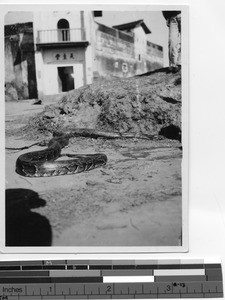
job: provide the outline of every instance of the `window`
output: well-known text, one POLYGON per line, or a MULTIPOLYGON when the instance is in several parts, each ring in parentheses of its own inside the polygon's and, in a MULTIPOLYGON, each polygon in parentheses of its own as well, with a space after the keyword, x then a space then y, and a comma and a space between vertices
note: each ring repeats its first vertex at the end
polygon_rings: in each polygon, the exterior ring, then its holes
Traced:
POLYGON ((60 19, 57 24, 58 32, 58 40, 61 41, 70 41, 70 37, 69 22, 65 19, 60 19))

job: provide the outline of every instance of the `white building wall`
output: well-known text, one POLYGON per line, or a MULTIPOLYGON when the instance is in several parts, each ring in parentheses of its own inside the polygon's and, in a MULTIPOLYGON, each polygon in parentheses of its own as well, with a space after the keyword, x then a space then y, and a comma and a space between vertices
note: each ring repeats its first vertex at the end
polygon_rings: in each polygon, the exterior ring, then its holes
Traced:
POLYGON ((43 70, 43 74, 48 74, 47 78, 45 75, 45 79, 43 82, 43 89, 44 95, 48 95, 55 94, 59 93, 58 74, 58 71, 56 66, 54 65, 44 65, 43 70))
POLYGON ((86 78, 86 84, 91 84, 93 81, 93 76, 94 60, 95 54, 94 56, 95 48, 95 24, 93 14, 91 11, 84 11, 84 25, 86 32, 86 40, 89 41, 89 44, 86 49, 85 54, 85 60, 86 64, 85 68, 86 78))
MULTIPOLYGON (((76 89, 86 84, 90 84, 93 80, 93 53, 92 49, 94 44, 94 37, 92 33, 92 30, 94 26, 94 18, 91 11, 63 11, 59 12, 47 11, 38 11, 34 13, 34 39, 35 43, 41 42, 38 39, 38 31, 42 30, 44 35, 46 34, 46 41, 42 39, 42 42, 47 42, 47 33, 44 31, 52 30, 56 30, 55 32, 57 35, 57 24, 60 19, 66 19, 69 23, 70 30, 75 28, 79 29, 84 25, 86 38, 84 39, 89 42, 89 46, 67 47, 62 48, 57 47, 48 49, 45 48, 39 51, 36 51, 35 58, 36 56, 36 68, 38 91, 39 97, 45 95, 56 94, 60 92, 60 79, 58 75, 58 67, 73 67, 74 73, 74 84, 76 89), (66 59, 63 59, 64 55, 66 55, 66 59), (56 55, 58 55, 58 59, 56 59, 56 55), (72 54, 73 58, 69 58, 72 54)), ((81 36, 78 40, 82 41, 81 36)), ((73 34, 72 30, 70 34, 73 34)))
POLYGON ((85 56, 83 48, 73 48, 65 49, 61 49, 45 50, 43 53, 43 80, 44 78, 43 85, 43 91, 45 95, 56 94, 60 92, 60 79, 58 75, 58 67, 73 67, 74 72, 73 77, 74 75, 74 85, 76 89, 84 85, 85 81, 84 79, 85 67, 85 56))
POLYGON ((74 72, 75 88, 79 88, 83 86, 84 84, 84 68, 83 63, 77 63, 73 65, 74 72))
POLYGON ((134 28, 134 39, 135 55, 135 59, 137 62, 137 74, 140 74, 144 72, 147 72, 147 68, 145 60, 147 51, 147 41, 146 34, 141 26, 134 28))
POLYGON ((136 53, 136 58, 138 58, 138 54, 141 54, 146 53, 146 44, 147 42, 146 35, 142 27, 141 26, 134 28, 134 41, 136 53))
POLYGON ((37 86, 38 94, 38 98, 42 98, 44 94, 44 67, 42 53, 40 51, 36 51, 35 53, 35 57, 36 73, 37 86))
POLYGON ((81 28, 81 18, 80 11, 38 11, 33 13, 35 14, 34 18, 34 22, 39 30, 50 30, 57 29, 57 24, 60 19, 65 19, 69 22, 70 26, 70 28, 81 28))
POLYGON ((81 63, 77 63, 75 64, 62 64, 48 65, 44 65, 43 72, 48 75, 47 79, 43 83, 43 89, 44 95, 48 95, 57 94, 61 92, 60 89, 60 79, 58 75, 58 67, 73 67, 74 73, 74 84, 75 88, 83 87, 84 83, 83 68, 83 64, 81 63))

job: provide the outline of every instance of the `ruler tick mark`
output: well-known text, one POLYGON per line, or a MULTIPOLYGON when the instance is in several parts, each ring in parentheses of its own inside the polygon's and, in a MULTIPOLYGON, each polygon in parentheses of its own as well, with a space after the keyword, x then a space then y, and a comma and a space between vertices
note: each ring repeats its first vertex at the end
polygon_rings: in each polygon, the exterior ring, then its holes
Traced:
MULTIPOLYGON (((74 295, 77 299, 79 294, 81 298, 90 299, 98 297, 102 297, 102 293, 108 296, 106 297, 112 299, 117 296, 124 299, 128 297, 138 299, 144 298, 149 295, 150 298, 161 298, 162 295, 165 298, 171 298, 171 296, 182 298, 183 297, 193 298, 196 294, 197 297, 209 297, 216 298, 221 296, 223 292, 223 284, 222 280, 214 281, 209 282, 210 277, 208 276, 203 279, 199 277, 196 280, 190 277, 186 281, 183 277, 170 282, 169 276, 158 282, 146 283, 144 280, 134 285, 130 282, 122 284, 116 282, 112 282, 107 285, 103 282, 99 281, 90 281, 91 277, 87 276, 88 281, 85 280, 85 277, 81 276, 81 282, 74 285, 66 274, 62 281, 57 280, 57 283, 51 283, 51 280, 45 281, 45 276, 41 275, 40 279, 43 277, 44 281, 38 280, 36 284, 29 280, 38 278, 39 270, 38 274, 34 274, 34 268, 31 262, 31 266, 27 265, 18 271, 18 275, 14 272, 10 282, 9 277, 6 273, 7 281, 6 280, 7 286, 0 283, 1 290, 9 294, 6 296, 0 297, 0 299, 4 300, 8 297, 17 300, 24 299, 28 299, 32 297, 39 299, 51 299, 58 296, 61 299, 66 299, 74 295), (28 279, 28 269, 31 274, 27 283, 26 276, 28 279), (112 288, 107 291, 108 287, 112 288), (25 271, 27 273, 20 274, 25 271), (166 282, 162 281, 166 279, 166 282), (17 284, 21 282, 21 285, 17 284)), ((57 267, 57 262, 53 261, 43 261, 44 266, 48 266, 57 267)), ((106 271, 101 271, 101 266, 99 263, 99 273, 103 278, 102 274, 106 271)), ((151 265, 146 264, 147 270, 154 267, 151 265)), ((11 275, 12 267, 6 271, 11 275)), ((194 269, 194 265, 190 265, 188 269, 194 269)), ((69 270, 73 268, 65 266, 65 270, 69 270)), ((171 269, 178 269, 174 264, 171 269)), ((170 269, 165 263, 165 269, 170 269)), ((68 262, 70 266, 72 266, 72 262, 68 262)), ((1 268, 1 272, 5 272, 5 270, 1 268)), ((212 269, 214 267, 210 266, 208 267, 212 269)), ((89 272, 91 266, 86 272, 89 272)), ((117 270, 114 272, 122 272, 117 270)), ((157 264, 154 268, 157 269, 157 264)), ((46 273, 48 271, 42 271, 46 273)), ((212 271, 216 274, 216 271, 212 271)))

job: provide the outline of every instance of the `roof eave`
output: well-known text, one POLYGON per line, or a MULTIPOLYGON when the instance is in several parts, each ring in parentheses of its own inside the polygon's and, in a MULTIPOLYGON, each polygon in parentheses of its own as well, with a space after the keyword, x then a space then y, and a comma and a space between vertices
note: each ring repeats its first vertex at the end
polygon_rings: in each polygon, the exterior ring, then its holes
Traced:
POLYGON ((144 22, 143 22, 139 25, 141 25, 146 34, 150 34, 151 32, 149 28, 148 28, 144 22))
POLYGON ((113 26, 113 28, 117 29, 118 30, 123 30, 121 31, 128 29, 128 26, 132 24, 135 26, 131 27, 132 28, 138 28, 136 27, 141 26, 143 29, 145 33, 146 34, 150 34, 151 32, 150 30, 146 25, 143 20, 139 20, 137 21, 136 21, 124 24, 118 25, 113 26))

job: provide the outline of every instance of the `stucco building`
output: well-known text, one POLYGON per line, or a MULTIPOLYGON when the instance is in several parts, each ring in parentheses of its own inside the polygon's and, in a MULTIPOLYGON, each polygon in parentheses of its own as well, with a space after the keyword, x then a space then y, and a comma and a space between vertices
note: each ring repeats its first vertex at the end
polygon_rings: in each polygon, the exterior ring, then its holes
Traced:
MULTIPOLYGON (((83 11, 37 11, 33 13, 33 22, 28 24, 29 30, 24 31, 23 37, 29 34, 29 44, 32 49, 33 61, 32 63, 33 69, 32 77, 34 78, 32 85, 36 87, 36 94, 24 93, 24 99, 36 96, 40 98, 44 95, 56 94, 78 88, 102 77, 128 77, 147 72, 159 68, 163 66, 163 50, 161 46, 152 43, 148 40, 148 36, 151 32, 142 19, 133 22, 112 27, 106 26, 98 22, 97 16, 101 15, 101 12, 83 11)), ((11 80, 9 74, 15 74, 11 77, 17 77, 19 73, 15 73, 15 68, 10 67, 16 63, 11 59, 9 54, 6 54, 6 83, 10 83, 11 80)), ((8 29, 5 39, 6 40, 5 47, 7 53, 11 53, 17 51, 13 47, 13 43, 8 29)), ((23 69, 22 77, 28 87, 31 83, 26 77, 25 68, 32 64, 28 64, 20 67, 23 69)), ((19 34, 18 51, 23 52, 24 42, 21 43, 21 37, 19 34)), ((7 29, 14 25, 8 25, 4 27, 7 29)))
POLYGON ((133 22, 116 26, 112 28, 106 26, 95 22, 95 54, 94 58, 95 64, 95 72, 97 73, 97 77, 100 76, 107 77, 111 76, 120 77, 128 77, 154 70, 163 66, 163 48, 160 46, 149 42, 147 38, 151 32, 142 19, 133 22))
POLYGON ((92 82, 93 59, 94 19, 93 13, 88 11, 80 11, 54 12, 47 11, 43 12, 34 12, 34 41, 36 45, 35 58, 39 98, 42 94, 46 95, 55 94, 77 88, 92 82))
POLYGON ((5 41, 4 45, 5 49, 5 80, 6 100, 15 100, 22 99, 37 98, 37 85, 36 76, 34 48, 33 25, 30 21, 29 23, 17 24, 5 26, 5 41))

